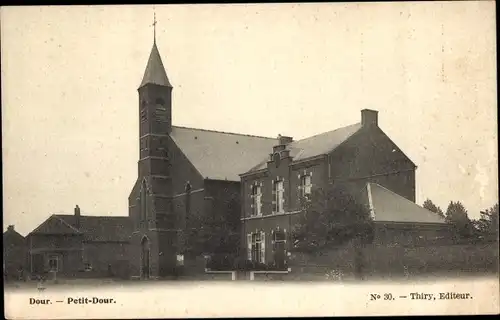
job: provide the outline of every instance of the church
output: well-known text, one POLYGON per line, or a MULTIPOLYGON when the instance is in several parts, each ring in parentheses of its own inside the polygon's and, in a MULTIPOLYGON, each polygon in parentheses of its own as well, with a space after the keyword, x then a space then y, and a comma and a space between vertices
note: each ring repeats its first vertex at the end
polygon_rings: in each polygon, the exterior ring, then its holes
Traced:
POLYGON ((436 238, 445 224, 441 217, 415 204, 415 165, 378 125, 378 111, 366 109, 361 110, 359 122, 311 137, 295 141, 292 137, 279 136, 274 138, 175 126, 172 117, 173 102, 172 97, 173 86, 167 74, 155 38, 138 91, 138 102, 136 113, 139 119, 138 140, 137 178, 128 197, 128 217, 83 216, 77 205, 74 215, 53 215, 28 235, 29 268, 32 272, 53 269, 73 276, 78 270, 89 271, 97 269, 102 273, 108 268, 133 278, 162 278, 188 271, 204 272, 204 262, 202 257, 217 254, 242 257, 248 260, 286 267, 291 245, 289 230, 293 227, 293 219, 298 210, 298 197, 310 192, 311 188, 333 182, 344 184, 367 204, 377 225, 376 241, 381 243, 418 241, 423 238, 436 238))
POLYGON ((218 245, 225 243, 234 245, 220 250, 225 253, 237 252, 248 259, 264 263, 281 264, 273 259, 277 256, 283 265, 290 244, 286 245, 293 215, 297 212, 299 194, 310 191, 313 185, 323 185, 329 182, 342 183, 362 198, 369 207, 377 224, 377 239, 384 242, 418 241, 425 234, 432 238, 437 237, 445 222, 437 215, 415 204, 415 165, 378 126, 378 111, 362 109, 360 122, 295 142, 291 136, 272 138, 172 126, 172 85, 168 77, 155 41, 152 48, 143 78, 138 90, 139 98, 139 118, 140 158, 138 162, 138 177, 129 197, 129 215, 134 227, 131 240, 131 272, 146 277, 160 277, 174 273, 177 265, 187 263, 197 256, 217 252, 218 245))

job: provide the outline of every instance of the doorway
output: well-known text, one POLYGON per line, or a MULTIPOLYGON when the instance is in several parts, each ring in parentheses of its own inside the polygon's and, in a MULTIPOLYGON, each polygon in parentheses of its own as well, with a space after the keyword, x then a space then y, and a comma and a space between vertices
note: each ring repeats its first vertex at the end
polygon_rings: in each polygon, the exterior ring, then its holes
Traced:
POLYGON ((284 269, 286 265, 286 236, 284 232, 279 230, 275 230, 273 234, 273 238, 274 247, 273 245, 274 257, 274 262, 275 266, 279 269, 284 269))

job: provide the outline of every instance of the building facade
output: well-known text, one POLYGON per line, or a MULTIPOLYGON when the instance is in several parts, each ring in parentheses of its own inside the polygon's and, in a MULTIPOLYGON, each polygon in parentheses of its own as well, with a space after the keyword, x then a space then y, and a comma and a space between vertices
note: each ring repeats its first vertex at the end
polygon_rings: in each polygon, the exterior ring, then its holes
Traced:
POLYGON ((305 195, 309 194, 313 188, 325 188, 330 184, 340 185, 364 204, 370 207, 376 225, 374 241, 388 243, 401 240, 404 236, 414 232, 417 239, 423 234, 422 230, 431 237, 438 237, 435 233, 442 229, 444 221, 435 214, 415 204, 415 174, 416 166, 382 130, 378 125, 378 111, 365 109, 361 111, 361 122, 308 138, 296 141, 289 137, 279 137, 266 159, 241 176, 241 196, 243 201, 241 214, 242 228, 242 249, 246 251, 248 260, 269 265, 285 266, 292 247, 291 230, 296 222, 301 209, 299 201, 305 195), (376 200, 377 210, 375 215, 374 202, 376 200), (403 206, 406 211, 401 213, 403 206))
POLYGON ((176 274, 203 271, 204 265, 199 266, 199 256, 219 254, 227 256, 239 256, 252 261, 285 268, 291 247, 290 231, 300 211, 299 199, 315 188, 321 188, 331 184, 341 185, 369 207, 377 224, 376 241, 382 243, 401 241, 407 233, 416 234, 411 242, 425 234, 432 238, 445 221, 415 204, 415 165, 383 131, 378 124, 378 111, 362 109, 360 122, 334 130, 296 141, 291 137, 281 136, 274 138, 174 126, 172 115, 174 87, 169 80, 155 40, 152 47, 143 77, 138 89, 138 104, 134 112, 139 119, 138 140, 137 178, 128 197, 129 212, 127 217, 82 216, 77 206, 74 215, 53 215, 28 235, 29 268, 34 273, 53 271, 68 275, 75 274, 82 270, 127 270, 119 273, 142 279, 166 277, 176 274))
POLYGON ((28 271, 33 275, 48 276, 52 273, 59 277, 128 277, 130 237, 132 230, 128 217, 100 216, 81 215, 80 208, 76 205, 73 215, 67 214, 53 214, 35 229, 27 235, 27 249, 28 271))

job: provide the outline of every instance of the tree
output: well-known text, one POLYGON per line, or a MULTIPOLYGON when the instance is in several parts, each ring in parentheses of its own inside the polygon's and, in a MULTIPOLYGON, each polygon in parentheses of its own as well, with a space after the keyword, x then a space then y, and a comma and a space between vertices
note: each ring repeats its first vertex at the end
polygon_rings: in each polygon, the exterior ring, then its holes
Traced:
POLYGON ((475 226, 478 232, 479 236, 485 239, 498 239, 499 233, 499 205, 495 204, 494 206, 481 212, 480 219, 474 221, 475 226))
POLYGON ((445 216, 443 212, 440 207, 436 206, 430 199, 428 199, 424 201, 423 206, 426 209, 433 212, 437 213, 440 217, 445 218, 445 216))
POLYGON ((373 234, 373 225, 369 210, 367 207, 357 202, 356 199, 341 187, 335 186, 330 184, 325 188, 314 188, 309 196, 301 199, 301 211, 292 230, 292 235, 294 246, 294 250, 301 251, 318 253, 331 247, 337 245, 341 245, 353 240, 355 251, 355 260, 356 274, 361 276, 362 246, 364 243, 371 242, 371 238, 373 234))
POLYGON ((468 216, 468 213, 464 206, 459 201, 455 202, 451 201, 447 209, 445 217, 445 221, 453 225, 456 239, 467 238, 471 237, 473 234, 473 225, 471 221, 468 216))

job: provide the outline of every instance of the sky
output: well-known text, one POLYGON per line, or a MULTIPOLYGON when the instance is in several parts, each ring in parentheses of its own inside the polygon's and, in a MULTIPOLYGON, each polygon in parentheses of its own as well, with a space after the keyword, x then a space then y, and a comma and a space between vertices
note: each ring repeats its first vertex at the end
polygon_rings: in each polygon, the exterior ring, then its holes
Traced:
POLYGON ((4 230, 11 224, 22 234, 27 234, 53 213, 72 213, 76 204, 88 215, 128 215, 127 198, 137 177, 138 143, 138 96, 137 92, 153 42, 153 11, 157 18, 156 41, 170 80, 173 85, 173 125, 273 137, 282 134, 299 139, 360 121, 360 110, 366 108, 379 110, 379 125, 416 165, 417 204, 428 198, 445 210, 450 201, 462 201, 472 219, 498 201, 498 180, 495 7, 492 1, 475 2, 440 2, 203 5, 130 6, 1 7, 1 45, 4 230))

